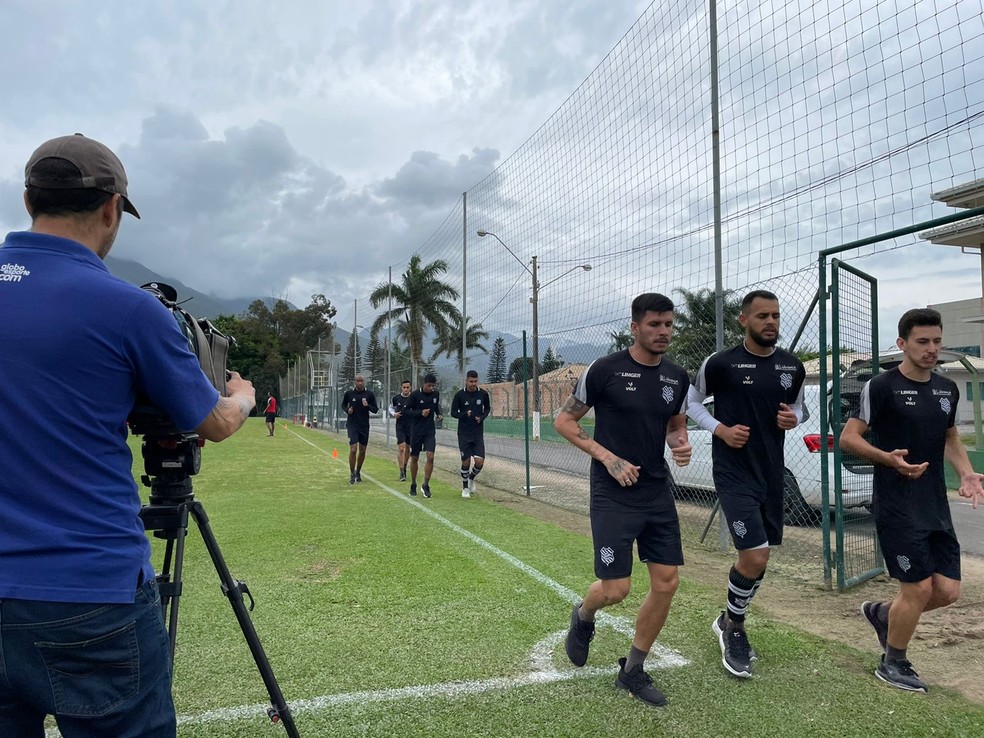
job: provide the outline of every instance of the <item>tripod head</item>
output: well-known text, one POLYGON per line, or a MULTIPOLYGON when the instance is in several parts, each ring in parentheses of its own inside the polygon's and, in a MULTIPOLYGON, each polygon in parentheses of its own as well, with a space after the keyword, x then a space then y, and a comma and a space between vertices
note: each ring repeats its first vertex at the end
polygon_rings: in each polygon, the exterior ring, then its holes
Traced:
POLYGON ((145 473, 141 478, 142 483, 152 491, 149 498, 150 505, 171 505, 195 499, 190 476, 197 474, 201 466, 201 451, 204 441, 197 434, 180 431, 166 416, 151 409, 142 408, 127 418, 132 434, 145 436, 141 448, 145 473))

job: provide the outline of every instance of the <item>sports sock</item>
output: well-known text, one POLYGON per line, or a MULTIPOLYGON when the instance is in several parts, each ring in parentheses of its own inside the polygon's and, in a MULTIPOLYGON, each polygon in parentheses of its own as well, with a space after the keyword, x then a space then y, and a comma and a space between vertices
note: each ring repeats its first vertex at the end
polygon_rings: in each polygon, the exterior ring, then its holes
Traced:
POLYGON ((578 618, 583 622, 594 622, 595 618, 594 613, 590 613, 584 608, 583 601, 578 610, 578 618))
POLYGON ((627 672, 631 671, 636 665, 644 663, 647 653, 637 648, 633 645, 630 650, 624 667, 624 671, 627 672))
POLYGON ((900 661, 907 660, 907 648, 900 649, 894 648, 891 644, 887 644, 885 656, 885 661, 900 661))
POLYGON ((472 470, 470 474, 470 479, 475 479, 482 470, 483 467, 477 466, 472 469, 472 470))
POLYGON ((751 579, 744 576, 734 566, 730 569, 727 598, 727 608, 728 618, 735 623, 744 623, 748 607, 748 603, 754 593, 757 580, 751 579))
POLYGON ((469 471, 467 468, 463 468, 460 470, 460 474, 462 481, 463 489, 468 487, 468 483, 469 475, 469 471))

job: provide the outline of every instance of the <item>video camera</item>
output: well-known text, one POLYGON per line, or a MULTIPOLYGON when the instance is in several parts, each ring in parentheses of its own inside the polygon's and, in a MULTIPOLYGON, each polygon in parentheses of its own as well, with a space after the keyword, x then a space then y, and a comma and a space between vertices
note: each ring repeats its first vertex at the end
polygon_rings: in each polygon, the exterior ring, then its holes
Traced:
MULTIPOLYGON (((126 423, 134 435, 145 435, 142 450, 146 474, 140 480, 152 490, 151 501, 155 502, 155 497, 176 498, 190 496, 190 483, 187 477, 198 473, 201 462, 201 447, 203 443, 195 433, 179 429, 167 415, 144 397, 138 397, 126 423)), ((177 303, 177 291, 171 286, 157 281, 140 286, 155 297, 170 311, 186 340, 190 349, 196 356, 205 375, 222 396, 227 396, 227 363, 230 347, 235 344, 235 339, 216 328, 207 318, 196 318, 177 303)))

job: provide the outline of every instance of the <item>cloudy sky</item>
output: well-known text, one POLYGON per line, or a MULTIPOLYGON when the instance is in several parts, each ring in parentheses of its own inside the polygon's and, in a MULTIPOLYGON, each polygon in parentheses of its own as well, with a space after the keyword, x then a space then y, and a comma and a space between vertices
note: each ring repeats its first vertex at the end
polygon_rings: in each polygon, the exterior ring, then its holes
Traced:
POLYGON ((446 217, 461 193, 485 177, 553 113, 649 5, 645 0, 340 0, 132 3, 4 1, 5 42, 0 49, 0 187, 0 228, 13 231, 28 226, 21 201, 24 162, 42 139, 79 131, 105 142, 119 154, 129 173, 130 195, 143 217, 125 223, 112 255, 135 260, 198 289, 225 297, 270 294, 305 305, 312 291, 323 292, 342 306, 385 275, 385 265, 402 262, 446 217))
MULTIPOLYGON (((468 314, 490 328, 514 332, 529 325, 529 275, 494 243, 473 234, 481 226, 502 236, 526 265, 539 253, 542 282, 559 280, 541 302, 541 334, 593 331, 596 344, 624 323, 627 304, 640 291, 712 287, 707 0, 443 0, 114 3, 5 1, 0 96, 0 229, 15 230, 28 225, 21 201, 23 163, 40 140, 79 131, 114 147, 128 167, 131 195, 144 219, 127 221, 113 252, 218 297, 273 295, 304 305, 313 292, 324 292, 339 308, 338 322, 351 325, 353 298, 361 301, 393 265, 396 276, 413 252, 446 260, 461 284, 461 193, 468 190, 468 314)), ((725 287, 769 286, 802 313, 816 288, 816 272, 786 277, 812 263, 819 249, 946 214, 929 200, 931 192, 984 176, 984 23, 977 3, 958 0, 763 0, 720 4, 725 287)), ((980 261, 955 249, 927 247, 913 237, 869 249, 856 265, 878 276, 885 342, 899 312, 914 305, 980 296, 980 261)))

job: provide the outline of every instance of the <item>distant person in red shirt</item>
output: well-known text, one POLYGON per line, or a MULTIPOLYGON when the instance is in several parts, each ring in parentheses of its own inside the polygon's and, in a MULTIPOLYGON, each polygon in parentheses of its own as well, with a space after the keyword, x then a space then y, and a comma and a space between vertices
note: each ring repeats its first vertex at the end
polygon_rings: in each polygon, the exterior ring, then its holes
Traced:
POLYGON ((265 421, 268 428, 268 434, 271 438, 274 434, 277 409, 277 402, 275 397, 271 394, 268 400, 265 412, 265 421))

